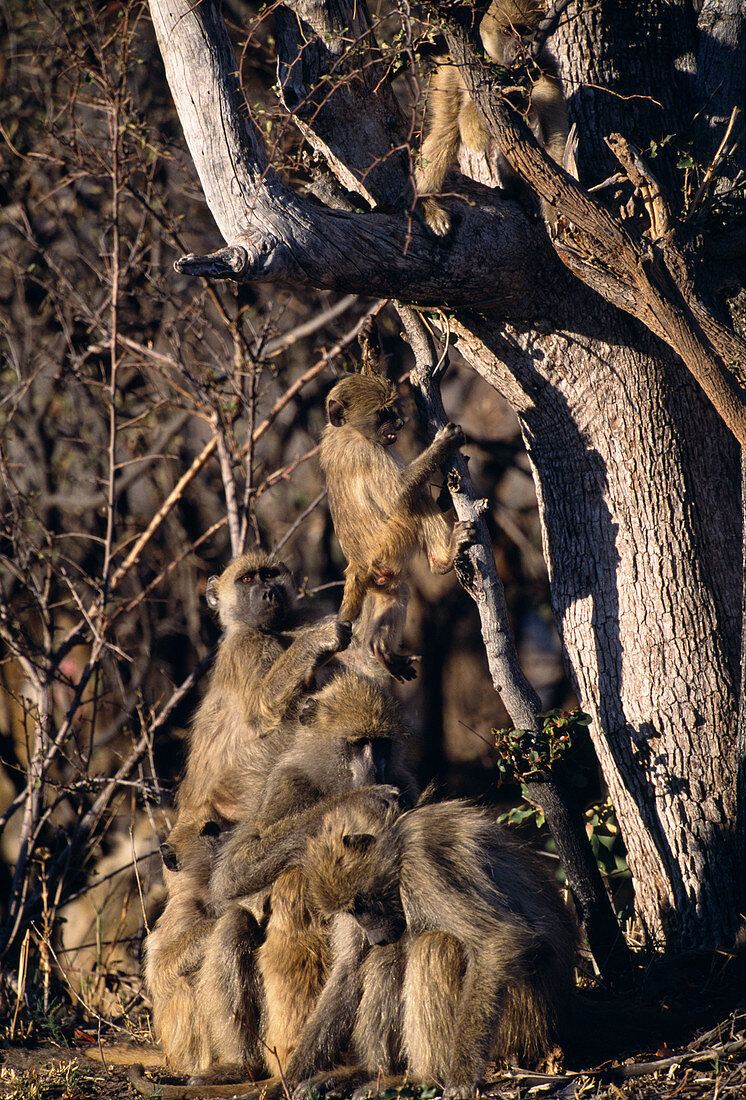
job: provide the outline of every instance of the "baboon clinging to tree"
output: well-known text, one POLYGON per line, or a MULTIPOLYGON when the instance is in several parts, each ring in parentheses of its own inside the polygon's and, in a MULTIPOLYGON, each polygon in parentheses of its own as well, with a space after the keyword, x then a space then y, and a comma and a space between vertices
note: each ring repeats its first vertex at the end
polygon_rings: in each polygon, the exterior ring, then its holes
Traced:
POLYGON ((442 464, 464 441, 463 431, 452 423, 439 430, 430 446, 407 466, 392 448, 403 424, 394 387, 379 375, 350 375, 333 386, 326 400, 328 422, 322 435, 320 458, 326 481, 331 515, 339 543, 348 561, 340 618, 360 620, 355 629, 356 637, 398 680, 411 679, 414 675, 411 659, 397 652, 404 626, 408 594, 405 581, 407 564, 417 548, 425 551, 432 571, 444 574, 452 569, 457 556, 475 541, 474 525, 459 521, 453 526, 445 519, 429 491, 428 483, 442 464))
POLYGON ((340 1058, 352 1033, 353 1054, 371 1075, 405 1068, 419 1080, 439 1083, 452 1096, 472 1096, 491 1056, 536 1063, 547 1054, 560 1033, 572 994, 576 925, 537 859, 481 809, 460 801, 423 805, 404 814, 351 799, 329 812, 320 830, 309 840, 302 868, 309 883, 309 896, 322 914, 335 918, 334 952, 329 979, 285 1072, 289 1082, 297 1084, 340 1058))
MULTIPOLYGON (((426 196, 422 201, 424 215, 433 232, 440 236, 448 235, 451 226, 450 215, 438 201, 428 196, 442 192, 447 173, 454 163, 460 143, 476 153, 487 154, 493 138, 467 91, 458 69, 453 63, 444 62, 439 65, 433 79, 428 100, 428 133, 423 143, 416 175, 417 191, 426 196)), ((515 106, 525 117, 538 142, 558 163, 562 163, 568 131, 567 114, 556 59, 545 46, 528 67, 529 89, 510 96, 515 106)), ((495 63, 508 69, 529 59, 524 39, 533 35, 546 10, 541 0, 495 0, 483 18, 479 29, 484 50, 495 63)), ((496 160, 502 188, 515 193, 522 185, 520 178, 499 151, 496 160)), ((553 220, 552 208, 542 202, 545 219, 553 220)))
POLYGON ((312 685, 314 670, 350 643, 351 625, 331 617, 309 626, 295 607, 295 591, 290 572, 282 562, 273 562, 264 552, 252 551, 234 560, 219 577, 210 577, 206 591, 207 602, 218 614, 224 630, 206 692, 193 720, 186 770, 178 791, 179 818, 214 818, 222 824, 233 824, 255 808, 250 800, 263 790, 264 779, 284 741, 282 723, 290 718, 304 690, 312 685), (280 743, 269 746, 261 744, 272 733, 280 743))

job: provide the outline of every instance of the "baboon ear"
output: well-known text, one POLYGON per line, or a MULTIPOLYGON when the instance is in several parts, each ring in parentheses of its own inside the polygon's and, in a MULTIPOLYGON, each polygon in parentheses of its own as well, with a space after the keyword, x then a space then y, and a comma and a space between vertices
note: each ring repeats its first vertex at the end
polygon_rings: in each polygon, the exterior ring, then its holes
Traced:
POLYGON ((206 601, 211 610, 216 611, 219 605, 218 592, 218 585, 219 577, 214 575, 208 579, 205 591, 206 601))
POLYGON ((164 842, 160 847, 160 852, 164 866, 169 870, 173 872, 179 871, 179 863, 177 855, 173 848, 168 842, 164 842))
POLYGON ((310 725, 313 721, 316 714, 318 705, 316 700, 312 695, 304 700, 298 714, 298 720, 301 725, 310 725))
POLYGON ((364 853, 370 849, 376 842, 376 837, 371 834, 347 834, 342 837, 343 846, 351 850, 360 853, 364 853))
POLYGON ((220 825, 216 822, 211 820, 206 821, 201 830, 201 836, 216 837, 220 835, 221 829, 220 825))
POLYGON ((342 426, 345 422, 345 409, 343 404, 335 398, 329 398, 327 401, 327 410, 328 418, 331 424, 336 427, 342 426))

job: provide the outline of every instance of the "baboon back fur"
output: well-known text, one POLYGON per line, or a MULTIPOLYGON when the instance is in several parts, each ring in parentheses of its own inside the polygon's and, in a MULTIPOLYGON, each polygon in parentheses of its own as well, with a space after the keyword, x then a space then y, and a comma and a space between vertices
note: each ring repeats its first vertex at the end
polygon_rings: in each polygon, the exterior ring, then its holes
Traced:
MULTIPOLYGON (((309 840, 304 866, 311 896, 322 913, 348 922, 352 916, 372 944, 364 966, 381 976, 370 956, 390 949, 389 942, 400 937, 406 957, 404 979, 400 985, 403 1059, 407 1069, 421 1079, 437 1082, 464 1096, 478 1084, 490 1056, 535 1064, 545 1057, 560 1035, 573 984, 576 925, 538 859, 486 812, 462 801, 425 805, 401 815, 352 800, 330 812, 317 835, 309 840)), ((381 1065, 381 1052, 392 1044, 380 1031, 355 1027, 355 1053, 371 1073, 395 1071, 396 1065, 381 1065)), ((377 995, 385 1005, 384 1020, 391 1020, 390 1002, 397 992, 395 968, 390 967, 391 985, 377 995)), ((308 1062, 313 1057, 313 1036, 304 1036, 303 1049, 308 1062)), ((324 989, 327 1014, 336 998, 324 989)), ((335 1007, 340 1016, 351 1011, 343 1002, 335 1007)), ((291 1063, 291 1071, 299 1072, 307 1067, 291 1063)))
POLYGON ((288 869, 279 876, 272 886, 269 901, 270 914, 265 939, 258 952, 257 963, 262 982, 264 999, 263 1032, 266 1065, 269 1073, 277 1072, 278 1066, 284 1071, 288 1059, 323 987, 328 968, 330 955, 328 929, 323 925, 318 912, 309 906, 305 876, 298 869, 288 869))

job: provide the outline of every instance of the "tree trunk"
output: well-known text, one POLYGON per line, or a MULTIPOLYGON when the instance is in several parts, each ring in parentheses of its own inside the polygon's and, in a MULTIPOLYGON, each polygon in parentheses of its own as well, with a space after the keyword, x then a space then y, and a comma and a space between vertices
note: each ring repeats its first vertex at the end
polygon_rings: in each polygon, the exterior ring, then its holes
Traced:
POLYGON ((502 362, 484 351, 498 342, 488 322, 473 323, 457 344, 470 363, 509 399, 519 416, 536 483, 555 616, 582 708, 593 716, 591 733, 623 832, 635 886, 636 911, 654 943, 684 946, 728 942, 736 927, 739 891, 733 827, 736 809, 733 768, 739 676, 740 572, 739 451, 712 409, 669 352, 623 318, 606 315, 595 319, 608 338, 618 337, 614 352, 581 332, 540 340, 518 337, 520 347, 502 362))

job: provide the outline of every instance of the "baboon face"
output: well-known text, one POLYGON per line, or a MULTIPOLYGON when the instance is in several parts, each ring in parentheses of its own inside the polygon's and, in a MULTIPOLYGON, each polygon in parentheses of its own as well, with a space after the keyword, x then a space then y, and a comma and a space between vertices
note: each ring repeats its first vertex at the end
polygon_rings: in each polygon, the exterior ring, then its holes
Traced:
POLYGON ((354 789, 366 786, 392 782, 395 743, 403 741, 408 736, 396 702, 371 681, 346 671, 332 680, 321 692, 305 700, 299 716, 300 723, 308 728, 309 745, 327 744, 336 774, 345 788, 354 789))
POLYGON ((244 626, 267 632, 280 630, 286 622, 292 600, 293 590, 291 573, 283 562, 272 562, 268 556, 260 553, 248 553, 233 561, 220 577, 210 577, 205 591, 208 605, 219 613, 222 625, 227 629, 233 626, 244 626))
POLYGON ((326 404, 329 423, 335 428, 347 425, 361 433, 365 438, 387 448, 395 443, 403 422, 395 391, 389 383, 381 377, 355 375, 344 379, 335 385, 328 395, 326 404))
POLYGON ((344 766, 349 772, 352 788, 358 788, 371 785, 387 783, 392 747, 391 741, 383 738, 357 737, 353 736, 344 742, 342 748, 342 758, 344 766))
POLYGON ((512 66, 518 58, 524 55, 523 39, 533 33, 543 15, 543 8, 534 0, 501 0, 500 4, 493 4, 480 24, 480 34, 485 50, 492 60, 498 64, 508 67, 512 66))

